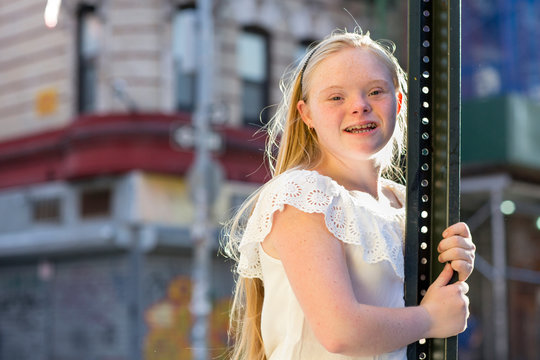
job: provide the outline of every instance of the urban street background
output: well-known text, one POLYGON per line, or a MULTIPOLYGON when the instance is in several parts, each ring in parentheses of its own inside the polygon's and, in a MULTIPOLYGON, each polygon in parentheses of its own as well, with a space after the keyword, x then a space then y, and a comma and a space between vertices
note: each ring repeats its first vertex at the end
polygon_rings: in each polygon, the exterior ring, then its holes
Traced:
MULTIPOLYGON (((240 203, 269 176, 262 155, 265 137, 256 131, 271 116, 280 96, 278 82, 285 69, 299 60, 309 46, 336 28, 354 29, 356 22, 376 39, 388 38, 397 44, 396 57, 407 68, 407 1, 398 0, 47 0, 0 0, 0 360, 156 360, 220 358, 226 352, 228 311, 233 283, 232 264, 218 252, 221 225, 240 203)), ((540 0, 468 0, 462 2, 462 179, 461 218, 470 225, 477 247, 476 269, 470 280, 471 316, 467 331, 459 336, 459 359, 539 359, 540 347, 540 45, 540 0)))

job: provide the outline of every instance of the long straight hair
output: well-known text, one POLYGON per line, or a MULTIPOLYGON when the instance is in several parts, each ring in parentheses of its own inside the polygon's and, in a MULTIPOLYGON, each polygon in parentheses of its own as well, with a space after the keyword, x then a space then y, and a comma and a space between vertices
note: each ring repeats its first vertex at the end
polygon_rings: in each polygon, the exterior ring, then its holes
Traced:
MULTIPOLYGON (((395 47, 391 41, 376 41, 371 39, 369 33, 363 33, 358 27, 352 32, 338 30, 310 49, 299 63, 284 74, 280 86, 283 96, 275 114, 264 128, 268 134, 265 155, 273 178, 294 167, 313 168, 321 159, 321 155, 316 132, 308 128, 302 120, 296 106, 299 100, 308 100, 311 74, 316 70, 318 64, 331 55, 348 48, 366 48, 379 57, 391 72, 395 89, 401 94, 401 109, 397 116, 395 129, 391 140, 378 156, 377 160, 383 176, 399 180, 403 179, 400 167, 400 160, 405 150, 404 142, 406 127, 406 100, 407 88, 406 75, 394 55, 395 47)), ((231 309, 229 335, 233 342, 231 354, 231 360, 266 360, 261 332, 261 316, 264 293, 264 285, 260 278, 249 278, 238 276, 231 309)), ((247 222, 260 193, 264 189, 264 185, 247 199, 224 228, 224 253, 238 263, 240 255, 238 249, 247 222)))

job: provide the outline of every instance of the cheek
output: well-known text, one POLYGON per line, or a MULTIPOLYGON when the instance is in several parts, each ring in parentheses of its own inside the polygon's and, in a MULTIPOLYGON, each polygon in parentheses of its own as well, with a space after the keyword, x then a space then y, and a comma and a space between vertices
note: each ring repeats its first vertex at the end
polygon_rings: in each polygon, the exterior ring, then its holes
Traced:
POLYGON ((313 110, 312 115, 313 125, 318 128, 325 128, 327 129, 335 125, 335 119, 338 117, 335 109, 329 109, 328 107, 320 106, 318 107, 313 107, 312 110, 313 110))
POLYGON ((385 116, 387 120, 387 124, 389 132, 389 133, 393 134, 395 130, 397 122, 397 105, 395 102, 392 104, 390 104, 385 112, 385 116))
POLYGON ((389 121, 394 123, 396 123, 398 106, 396 102, 393 102, 387 106, 386 114, 386 118, 391 120, 389 121))
POLYGON ((389 112, 395 116, 397 113, 398 109, 398 105, 397 100, 392 100, 391 102, 390 100, 389 107, 390 108, 389 112))

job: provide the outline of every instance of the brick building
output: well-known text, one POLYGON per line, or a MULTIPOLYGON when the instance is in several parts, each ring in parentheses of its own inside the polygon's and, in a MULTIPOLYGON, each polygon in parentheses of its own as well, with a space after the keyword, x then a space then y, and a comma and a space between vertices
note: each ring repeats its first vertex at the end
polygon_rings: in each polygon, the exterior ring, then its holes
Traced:
MULTIPOLYGON (((75 359, 155 359, 190 358, 190 312, 192 256, 190 229, 194 214, 187 174, 193 159, 193 150, 178 147, 171 139, 172 129, 190 123, 196 102, 197 57, 196 2, 173 0, 63 0, 56 27, 47 28, 43 18, 46 2, 41 0, 1 1, 0 6, 0 296, 0 360, 75 359)), ((405 61, 405 3, 392 1, 377 5, 370 1, 296 1, 216 0, 213 8, 215 33, 213 93, 215 116, 223 121, 213 129, 222 135, 224 146, 213 156, 224 172, 210 221, 217 237, 219 222, 268 175, 261 164, 264 139, 253 137, 261 109, 279 101, 278 81, 285 68, 299 58, 309 44, 338 27, 354 28, 354 21, 342 8, 347 8, 361 25, 379 37, 389 37, 399 44, 399 57, 405 61)), ((225 311, 232 286, 229 264, 216 254, 211 268, 213 308, 209 342, 214 357, 224 351, 227 316, 225 311)), ((263 122, 271 113, 271 108, 262 113, 263 122)))
MULTIPOLYGON (((63 0, 56 27, 46 28, 43 17, 46 2, 41 0, 0 1, 0 297, 0 360, 82 359, 165 359, 190 357, 192 243, 190 233, 194 212, 188 175, 194 151, 174 145, 172 130, 190 123, 196 102, 197 57, 196 2, 175 0, 63 0)), ((470 330, 460 338, 460 359, 532 359, 539 351, 540 248, 538 240, 540 223, 540 161, 538 107, 538 21, 540 17, 538 1, 505 0, 492 7, 487 1, 463 1, 462 61, 463 87, 463 176, 462 219, 470 223, 478 248, 477 270, 470 279, 472 320, 470 330)), ((262 108, 279 101, 278 79, 288 65, 296 62, 308 45, 336 27, 352 29, 356 24, 342 8, 351 12, 359 24, 378 38, 389 38, 398 44, 398 59, 406 65, 406 2, 361 0, 214 0, 214 41, 213 115, 222 122, 213 129, 223 137, 223 148, 213 156, 224 173, 212 210, 212 226, 216 240, 220 221, 268 176, 261 164, 264 139, 254 135, 262 108)), ((224 351, 227 303, 232 284, 228 263, 216 254, 212 266, 212 311, 209 344, 215 357, 224 351)), ((262 113, 263 122, 273 112, 271 107, 262 113)))

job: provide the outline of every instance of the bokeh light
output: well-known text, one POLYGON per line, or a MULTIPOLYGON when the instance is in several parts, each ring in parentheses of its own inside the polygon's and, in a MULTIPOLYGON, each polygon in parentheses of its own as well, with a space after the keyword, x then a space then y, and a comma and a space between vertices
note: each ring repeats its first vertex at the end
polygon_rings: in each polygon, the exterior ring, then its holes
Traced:
POLYGON ((500 211, 505 215, 510 215, 514 213, 516 209, 515 203, 513 201, 509 200, 506 200, 502 202, 500 206, 500 211))

